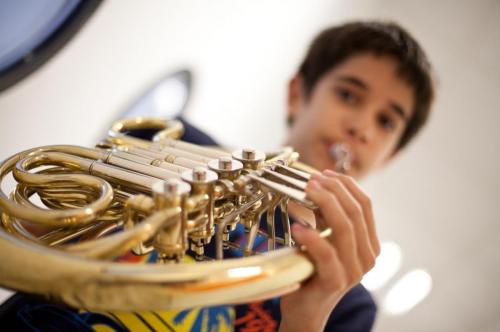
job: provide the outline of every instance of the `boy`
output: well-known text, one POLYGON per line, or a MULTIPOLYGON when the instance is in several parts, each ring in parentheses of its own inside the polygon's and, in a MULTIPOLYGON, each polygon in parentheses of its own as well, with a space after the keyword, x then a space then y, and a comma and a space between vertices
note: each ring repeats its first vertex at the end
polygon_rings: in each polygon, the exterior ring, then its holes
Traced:
POLYGON ((317 222, 319 228, 331 227, 334 231, 330 239, 321 239, 315 230, 294 223, 292 231, 297 242, 306 246, 316 266, 317 274, 298 291, 282 298, 281 303, 282 318, 280 327, 281 331, 318 331, 323 329, 328 319, 328 329, 337 331, 368 330, 372 327, 375 307, 358 285, 344 299, 351 298, 349 310, 341 309, 345 314, 336 316, 339 306, 327 320, 331 311, 350 288, 359 282, 363 275, 370 270, 380 250, 369 200, 352 179, 359 179, 388 161, 413 138, 427 120, 434 93, 429 62, 418 44, 407 32, 395 24, 376 22, 354 22, 323 31, 313 42, 297 74, 290 82, 288 98, 288 115, 291 124, 287 143, 296 149, 305 163, 325 171, 310 180, 305 193, 321 208, 315 218, 296 206, 291 207, 292 215, 309 223, 317 222), (335 169, 344 171, 348 176, 331 171, 335 169), (334 149, 342 147, 340 155, 334 149), (355 290, 358 295, 350 296, 355 290), (349 156, 346 164, 345 153, 349 156))

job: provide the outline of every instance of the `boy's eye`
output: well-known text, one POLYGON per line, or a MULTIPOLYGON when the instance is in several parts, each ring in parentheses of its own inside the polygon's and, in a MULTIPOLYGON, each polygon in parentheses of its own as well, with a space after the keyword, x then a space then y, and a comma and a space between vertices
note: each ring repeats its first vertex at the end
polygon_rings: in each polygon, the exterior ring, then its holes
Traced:
POLYGON ((383 115, 379 115, 378 120, 379 125, 384 129, 388 131, 394 131, 396 128, 396 124, 394 120, 390 117, 386 115, 382 114, 383 115))
POLYGON ((359 99, 354 93, 347 89, 343 88, 338 88, 336 89, 336 93, 340 98, 340 99, 348 103, 352 104, 356 103, 359 99))

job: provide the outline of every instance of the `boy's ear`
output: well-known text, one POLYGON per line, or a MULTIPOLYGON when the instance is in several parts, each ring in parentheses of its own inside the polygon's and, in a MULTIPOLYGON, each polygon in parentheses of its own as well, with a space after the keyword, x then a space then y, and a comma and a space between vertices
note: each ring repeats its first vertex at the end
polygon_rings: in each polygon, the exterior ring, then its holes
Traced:
POLYGON ((293 120, 299 111, 304 100, 304 94, 303 79, 299 74, 295 74, 289 82, 288 86, 287 109, 287 113, 288 123, 291 124, 293 120))

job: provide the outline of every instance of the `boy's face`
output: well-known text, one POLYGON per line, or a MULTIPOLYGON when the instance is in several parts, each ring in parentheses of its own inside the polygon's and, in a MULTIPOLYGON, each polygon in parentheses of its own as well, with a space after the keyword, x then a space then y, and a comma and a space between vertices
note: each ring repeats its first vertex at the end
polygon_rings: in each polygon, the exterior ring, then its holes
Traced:
POLYGON ((320 170, 327 169, 335 170, 336 162, 331 155, 330 151, 333 144, 342 143, 348 147, 353 157, 350 168, 346 173, 358 179, 382 165, 392 156, 412 114, 414 102, 414 89, 397 74, 397 63, 393 58, 386 56, 379 56, 369 53, 362 53, 350 57, 323 75, 313 88, 307 99, 304 93, 301 78, 297 76, 290 82, 288 104, 288 115, 293 118, 293 124, 290 129, 287 144, 295 148, 300 154, 302 161, 320 170))

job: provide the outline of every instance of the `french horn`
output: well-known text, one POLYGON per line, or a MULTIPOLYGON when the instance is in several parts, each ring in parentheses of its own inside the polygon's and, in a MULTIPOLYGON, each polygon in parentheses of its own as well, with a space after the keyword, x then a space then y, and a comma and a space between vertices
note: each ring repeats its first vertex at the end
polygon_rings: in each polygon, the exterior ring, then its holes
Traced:
POLYGON ((274 297, 294 290, 314 272, 314 266, 302 249, 293 246, 287 207, 290 199, 312 210, 316 208, 303 191, 313 169, 298 162, 298 154, 289 147, 269 156, 248 148, 231 152, 218 148, 200 146, 178 140, 184 130, 181 122, 172 120, 136 118, 119 121, 113 124, 106 139, 92 148, 64 145, 38 147, 15 154, 0 164, 1 191, 0 196, 1 227, 0 232, 0 285, 10 289, 42 295, 78 308, 121 311, 140 310, 163 310, 222 304, 242 303, 274 297), (157 264, 140 264, 121 262, 116 258, 128 252, 144 256, 152 251, 157 253, 157 264), (247 235, 244 245, 238 246, 230 241, 230 236, 237 224, 243 224, 247 235), (264 253, 255 253, 252 247, 258 233, 266 234, 268 251, 264 253), (153 129, 157 132, 151 142, 127 134, 133 130, 153 129), (243 253, 244 258, 224 259, 224 251, 237 246, 243 253), (283 234, 276 236, 275 211, 280 211, 283 234), (3 190, 9 177, 14 177, 14 188, 9 195, 3 190), (197 259, 197 263, 184 263, 187 251, 197 259), (206 246, 215 247, 215 257, 206 257, 206 246), (265 226, 261 227, 261 218, 265 213, 265 226))

